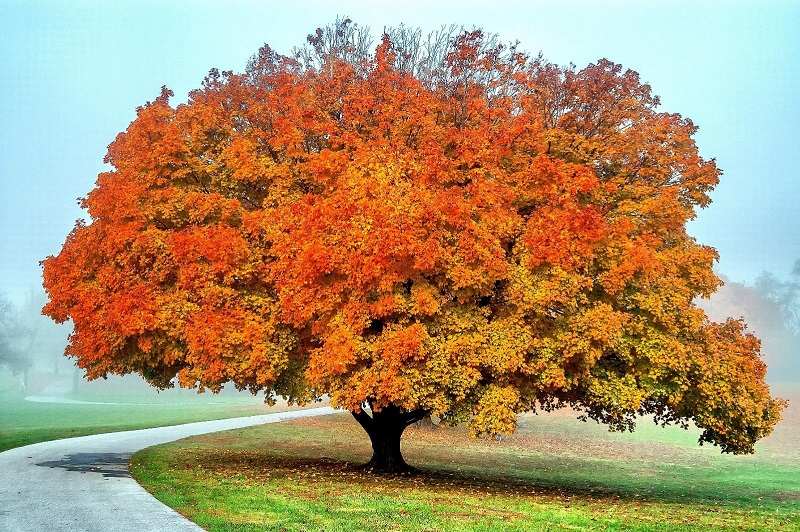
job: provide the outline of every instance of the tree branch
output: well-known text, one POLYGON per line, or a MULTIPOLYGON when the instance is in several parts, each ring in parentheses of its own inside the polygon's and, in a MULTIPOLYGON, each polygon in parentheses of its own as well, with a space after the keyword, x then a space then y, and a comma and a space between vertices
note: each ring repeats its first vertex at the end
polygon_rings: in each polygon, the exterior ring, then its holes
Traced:
POLYGON ((373 418, 368 415, 363 409, 357 410, 351 410, 351 414, 367 433, 370 434, 374 424, 373 418))
POLYGON ((430 411, 421 408, 419 409, 405 413, 402 417, 404 424, 406 427, 423 419, 430 414, 430 411))

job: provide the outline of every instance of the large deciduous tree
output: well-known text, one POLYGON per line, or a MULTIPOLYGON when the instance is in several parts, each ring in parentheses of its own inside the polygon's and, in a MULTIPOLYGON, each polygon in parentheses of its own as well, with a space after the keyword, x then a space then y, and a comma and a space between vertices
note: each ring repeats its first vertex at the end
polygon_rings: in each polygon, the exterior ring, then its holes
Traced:
POLYGON ((406 471, 399 444, 404 428, 431 412, 451 423, 468 422, 473 434, 490 437, 514 431, 518 412, 570 406, 615 430, 633 429, 635 416, 652 414, 659 423, 694 423, 703 429, 701 440, 735 453, 748 453, 779 419, 782 402, 770 397, 757 341, 739 320, 713 324, 692 301, 712 293, 721 283, 711 270, 717 253, 692 239, 684 229, 719 178, 715 163, 698 156, 692 121, 658 110, 658 100, 636 74, 604 59, 581 70, 559 67, 474 31, 424 37, 407 27, 389 31, 371 53, 365 33, 345 19, 309 37, 311 46, 289 58, 262 47, 243 74, 213 71, 183 105, 171 106, 169 90, 137 111, 137 118, 110 146, 106 160, 112 167, 83 201, 92 221, 78 223, 59 254, 44 261, 45 286, 51 298, 44 311, 57 321, 73 320, 74 332, 67 350, 91 378, 137 371, 156 386, 180 385, 218 390, 224 383, 303 404, 326 395, 334 406, 350 410, 372 439, 372 470, 406 471))
POLYGON ((800 335, 800 260, 796 260, 789 280, 781 280, 769 272, 762 272, 755 284, 755 290, 764 298, 776 305, 780 311, 781 316, 786 327, 796 335, 800 335))

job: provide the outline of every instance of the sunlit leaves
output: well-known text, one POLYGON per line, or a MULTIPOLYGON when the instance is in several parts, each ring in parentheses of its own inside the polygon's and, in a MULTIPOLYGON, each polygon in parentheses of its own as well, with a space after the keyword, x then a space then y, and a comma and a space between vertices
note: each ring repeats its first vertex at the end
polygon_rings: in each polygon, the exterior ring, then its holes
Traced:
POLYGON ((68 351, 92 377, 137 371, 161 387, 177 376, 181 385, 218 388, 226 382, 303 402, 329 394, 332 404, 356 410, 365 402, 436 413, 448 422, 470 421, 473 434, 492 436, 514 430, 518 411, 570 405, 616 429, 631 428, 636 415, 655 414, 661 421, 693 420, 706 431, 703 438, 734 452, 747 452, 777 421, 781 405, 769 397, 757 342, 734 322, 713 325, 692 302, 719 285, 711 268, 716 253, 687 236, 684 224, 706 203, 720 171, 698 155, 690 120, 657 111, 658 101, 636 73, 604 60, 578 71, 531 58, 476 31, 451 38, 436 68, 409 66, 410 56, 384 37, 373 55, 333 47, 316 61, 282 57, 265 47, 242 74, 212 72, 187 103, 172 108, 166 88, 110 146, 107 161, 113 165, 84 201, 93 221, 75 226, 59 255, 45 260, 46 312, 57 320, 71 319, 76 327, 68 351))

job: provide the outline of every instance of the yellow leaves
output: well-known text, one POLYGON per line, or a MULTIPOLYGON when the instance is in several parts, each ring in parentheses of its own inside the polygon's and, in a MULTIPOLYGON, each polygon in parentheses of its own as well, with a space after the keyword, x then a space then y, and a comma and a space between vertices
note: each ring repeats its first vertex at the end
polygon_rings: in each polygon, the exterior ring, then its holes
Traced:
POLYGON ((482 353, 487 338, 478 332, 464 332, 459 334, 455 334, 444 339, 439 347, 439 351, 445 360, 452 365, 472 367, 479 368, 484 358, 482 353))
POLYGON ((525 355, 530 351, 532 336, 530 328, 520 321, 513 319, 499 319, 488 324, 485 333, 486 337, 484 350, 481 355, 480 366, 487 368, 493 377, 501 379, 509 375, 513 375, 519 372, 524 363, 525 355))
POLYGON ((520 408, 520 396, 517 388, 510 385, 491 384, 479 393, 479 398, 473 409, 473 416, 470 420, 469 427, 470 434, 474 437, 483 436, 496 437, 502 434, 512 434, 517 427, 517 412, 520 408))
POLYGON ((602 372, 587 380, 587 390, 590 400, 594 403, 602 405, 604 409, 619 417, 623 416, 627 412, 636 412, 648 397, 649 393, 640 386, 634 374, 617 375, 611 372, 602 372))
POLYGON ((532 270, 520 265, 512 268, 509 275, 509 284, 507 290, 507 299, 511 305, 518 307, 523 314, 554 317, 560 315, 565 311, 574 309, 578 305, 585 303, 581 295, 591 288, 593 283, 592 279, 585 276, 556 267, 547 269, 539 268, 532 270))
POLYGON ((786 404, 784 400, 770 398, 769 389, 763 379, 767 370, 759 354, 760 342, 751 335, 744 334, 744 324, 740 321, 730 319, 722 324, 705 322, 699 332, 700 340, 697 351, 693 353, 690 369, 687 373, 692 382, 678 408, 692 410, 692 416, 698 426, 704 429, 700 442, 710 442, 722 447, 723 452, 752 453, 755 441, 771 433, 773 426, 780 418, 780 413, 786 404))
POLYGON ((630 318, 627 313, 615 311, 608 303, 600 302, 583 309, 570 319, 569 328, 576 336, 596 345, 601 346, 605 349, 615 349, 619 346, 626 325, 630 318))
POLYGON ((645 359, 649 362, 647 370, 643 377, 656 381, 676 375, 683 375, 689 372, 695 353, 695 349, 669 334, 652 326, 648 326, 644 333, 639 335, 645 337, 631 342, 638 356, 645 359))

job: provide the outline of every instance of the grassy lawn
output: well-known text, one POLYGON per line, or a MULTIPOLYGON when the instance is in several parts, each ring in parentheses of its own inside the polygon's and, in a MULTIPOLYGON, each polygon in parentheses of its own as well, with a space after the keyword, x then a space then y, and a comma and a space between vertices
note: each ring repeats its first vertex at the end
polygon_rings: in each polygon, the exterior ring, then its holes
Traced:
POLYGON ((134 393, 118 392, 110 395, 105 392, 101 394, 87 390, 67 397, 74 400, 118 402, 134 404, 75 404, 41 403, 26 401, 19 392, 0 391, 0 452, 12 448, 38 442, 69 437, 178 424, 182 423, 260 414, 279 411, 278 407, 270 408, 260 399, 246 394, 231 394, 227 396, 198 395, 190 391, 178 394, 134 393))
POLYGON ((697 446, 698 431, 656 427, 644 419, 635 434, 611 434, 593 423, 582 423, 565 413, 523 416, 519 432, 501 443, 470 439, 462 429, 409 429, 404 438, 404 454, 409 462, 425 471, 411 478, 378 478, 357 471, 354 466, 369 459, 369 440, 348 413, 201 436, 140 451, 132 460, 133 475, 155 496, 209 530, 363 531, 370 530, 616 530, 646 531, 755 530, 761 531, 800 530, 800 413, 798 388, 776 389, 778 394, 795 400, 774 435, 759 445, 756 456, 722 456, 716 448, 697 446))

